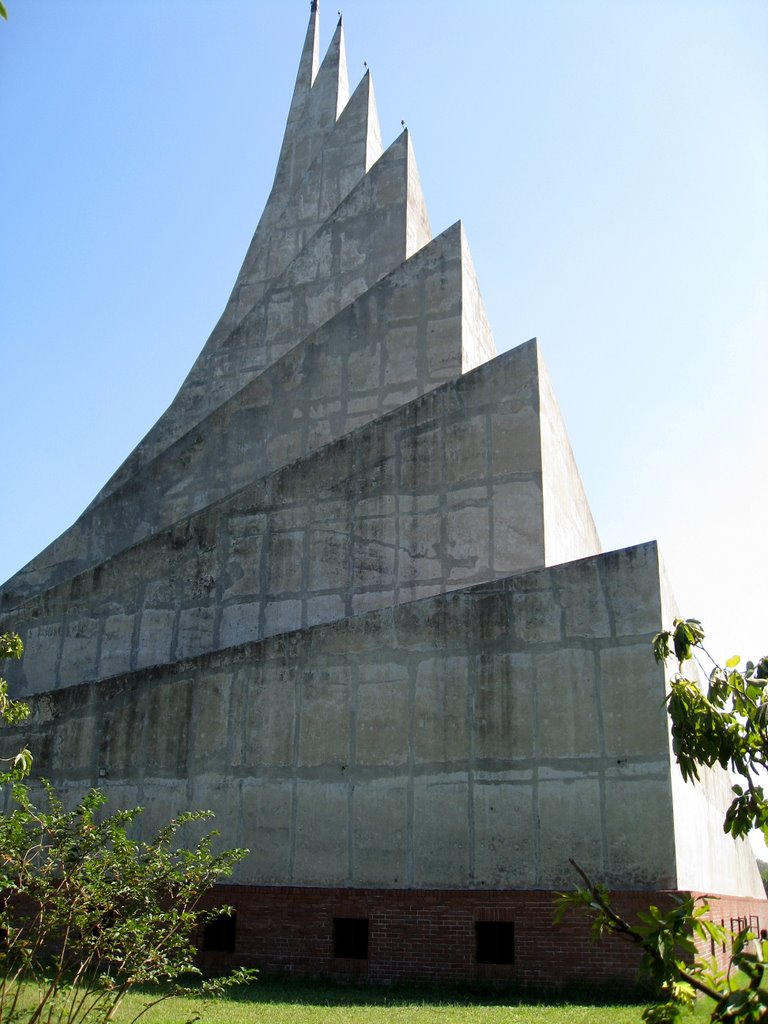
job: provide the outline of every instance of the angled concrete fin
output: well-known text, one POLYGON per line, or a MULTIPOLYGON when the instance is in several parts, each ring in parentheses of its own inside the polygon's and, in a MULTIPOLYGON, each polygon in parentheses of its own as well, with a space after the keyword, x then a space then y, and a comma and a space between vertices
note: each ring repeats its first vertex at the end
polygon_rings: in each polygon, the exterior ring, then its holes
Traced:
POLYGON ((427 209, 409 131, 405 128, 401 136, 407 148, 408 174, 408 198, 406 212, 406 257, 409 257, 429 241, 432 236, 427 209))
POLYGON ((408 236, 418 239, 417 250, 428 240, 424 227, 424 204, 407 133, 401 134, 317 231, 249 313, 229 333, 209 340, 168 409, 95 499, 99 501, 163 449, 167 447, 266 368, 396 267, 407 255, 408 236))
MULTIPOLYGON (((262 300, 241 322, 219 349, 222 361, 212 375, 223 384, 252 377, 300 341, 314 327, 319 327, 393 269, 407 256, 408 226, 413 220, 409 208, 421 209, 423 201, 417 188, 417 202, 413 203, 413 164, 406 135, 401 135, 390 146, 365 176, 341 202, 285 270, 272 284, 262 300)), ((208 401, 215 400, 210 388, 211 369, 206 372, 208 401)))
POLYGON ((319 63, 319 13, 316 4, 311 11, 285 130, 272 191, 261 220, 271 220, 271 205, 279 206, 286 181, 292 180, 291 166, 297 137, 301 133, 306 114, 312 87, 318 73, 319 63))
POLYGON ((464 238, 458 223, 443 232, 253 380, 184 435, 128 476, 121 485, 94 504, 45 552, 5 590, 6 603, 47 588, 86 569, 99 557, 110 557, 196 510, 201 493, 207 502, 218 501, 250 482, 435 388, 462 374, 464 315, 462 279, 465 274, 464 238), (335 414, 326 416, 322 410, 334 407, 335 414))
POLYGON ((308 25, 299 65, 294 91, 287 120, 289 124, 299 121, 303 114, 305 104, 318 72, 319 62, 319 12, 316 5, 311 11, 308 25))
MULTIPOLYGON (((322 173, 319 185, 319 224, 327 218, 370 168, 381 156, 383 151, 378 116, 371 77, 367 72, 361 80, 340 115, 332 132, 328 137, 322 153, 322 173)), ((308 178, 303 181, 301 191, 305 193, 318 186, 317 159, 309 171, 314 173, 316 179, 308 178)))
POLYGON ((601 551, 600 541, 562 417, 542 355, 536 342, 538 373, 539 403, 539 426, 541 442, 542 476, 546 565, 553 565, 597 554, 601 551))
POLYGON ((367 87, 367 92, 369 109, 368 116, 368 134, 366 154, 366 171, 382 155, 383 149, 380 124, 373 86, 373 81, 371 73, 367 71, 361 83, 367 87))
POLYGON ((462 272, 461 290, 462 294, 462 372, 466 372, 496 356, 496 347, 480 290, 465 232, 461 226, 462 272))
MULTIPOLYGON (((175 630, 173 622, 223 609, 219 643, 223 646, 384 605, 390 606, 544 564, 536 352, 529 343, 455 380, 442 385, 295 459, 285 450, 282 467, 211 503, 198 487, 190 487, 191 511, 175 522, 106 558, 104 536, 97 538, 96 565, 35 595, 14 610, 30 642, 14 680, 34 691, 199 654, 212 641, 207 632, 175 630), (141 633, 138 643, 98 645, 104 630, 131 637, 141 633)), ((307 431, 315 432, 325 418, 331 431, 342 392, 343 354, 336 344, 306 352, 313 373, 294 375, 293 384, 301 388, 303 377, 318 379, 322 393, 298 397, 278 372, 273 380, 277 402, 298 398, 307 431)), ((212 429, 201 477, 212 480, 227 435, 253 407, 254 394, 212 429)), ((381 319, 387 346, 402 346, 396 366, 409 356, 403 330, 411 319, 400 306, 400 323, 390 329, 381 319)), ((182 497, 184 452, 178 451, 163 467, 176 473, 173 494, 182 497)), ((243 423, 240 443, 254 439, 243 423)), ((147 503, 139 499, 133 508, 140 516, 147 503)), ((364 332, 357 345, 358 356, 366 349, 364 332)), ((128 502, 117 502, 113 511, 119 516, 128 502)), ((260 413, 263 424, 275 398, 260 413)), ((347 411, 354 417, 360 393, 347 411)), ((458 308, 454 297, 454 322, 458 325, 458 308)))
POLYGON ((336 121, 349 98, 349 87, 347 70, 345 42, 342 17, 340 17, 333 37, 314 82, 309 98, 308 115, 313 125, 320 127, 329 126, 336 121))

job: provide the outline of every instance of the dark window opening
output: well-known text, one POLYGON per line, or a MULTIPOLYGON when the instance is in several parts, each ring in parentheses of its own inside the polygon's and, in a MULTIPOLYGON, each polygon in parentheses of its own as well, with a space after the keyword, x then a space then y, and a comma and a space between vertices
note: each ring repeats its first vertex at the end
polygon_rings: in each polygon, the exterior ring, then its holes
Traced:
POLYGON ((510 922, 483 921, 475 923, 476 935, 476 959, 478 963, 489 964, 514 964, 514 924, 510 922))
POLYGON ((338 958, 359 959, 368 959, 368 927, 369 923, 367 918, 333 918, 333 937, 334 957, 338 958))
POLYGON ((747 917, 738 916, 730 918, 730 930, 734 935, 738 935, 741 931, 746 930, 749 926, 747 917))
POLYGON ((221 914, 206 921, 203 927, 202 950, 208 952, 234 952, 235 946, 236 922, 236 913, 230 914, 221 914))

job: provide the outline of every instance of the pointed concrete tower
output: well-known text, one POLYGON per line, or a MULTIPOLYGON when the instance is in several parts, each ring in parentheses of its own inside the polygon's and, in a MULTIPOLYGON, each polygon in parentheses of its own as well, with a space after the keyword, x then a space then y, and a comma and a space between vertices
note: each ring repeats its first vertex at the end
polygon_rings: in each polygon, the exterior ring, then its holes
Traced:
MULTIPOLYGON (((318 71, 318 55, 319 10, 315 7, 311 13, 273 187, 218 330, 229 328, 251 308, 259 293, 243 285, 251 284, 252 265, 260 260, 262 247, 278 248, 279 244, 271 229, 284 213, 286 207, 294 207, 290 222, 295 224, 302 215, 302 203, 313 198, 304 177, 317 157, 333 147, 325 144, 349 98, 343 26, 340 17, 330 46, 318 71)), ((363 168, 368 169, 364 158, 359 162, 363 168)), ((284 258, 281 269, 289 260, 284 258)), ((377 118, 374 107, 372 117, 377 118)))
POLYGON ((301 167, 294 168, 294 156, 297 145, 307 133, 305 129, 310 94, 318 72, 319 64, 319 14, 318 5, 314 4, 311 12, 288 116, 273 186, 260 222, 266 225, 277 217, 291 192, 291 184, 301 177, 301 167))
MULTIPOLYGON (((652 660, 648 640, 674 613, 655 544, 603 554, 538 343, 531 340, 497 356, 462 224, 432 234, 409 132, 383 148, 370 74, 349 94, 341 19, 321 65, 318 54, 319 13, 314 2, 272 189, 224 313, 169 408, 72 527, 2 587, 0 627, 22 633, 26 656, 9 671, 15 691, 32 699, 28 740, 39 770, 72 795, 98 783, 117 805, 144 804, 147 830, 186 807, 212 807, 227 844, 253 851, 224 898, 237 909, 236 958, 276 970, 392 978, 535 981, 558 936, 550 930, 552 890, 571 884, 570 856, 634 907, 660 889, 722 893, 722 916, 753 916, 768 925, 760 880, 749 850, 718 832, 729 781, 712 771, 694 804, 674 764, 664 713, 665 676, 652 660), (475 943, 488 929, 505 962, 488 965, 475 943), (349 943, 342 922, 352 919, 368 940, 349 943)), ((584 982, 596 969, 587 935, 570 933, 559 963, 562 979, 584 982)), ((630 950, 600 968, 599 981, 634 982, 636 964, 630 950)))
POLYGON ((381 155, 382 145, 371 76, 366 74, 329 134, 322 151, 307 169, 300 185, 269 230, 257 231, 238 278, 233 316, 237 321, 255 306, 272 280, 288 265, 381 155))

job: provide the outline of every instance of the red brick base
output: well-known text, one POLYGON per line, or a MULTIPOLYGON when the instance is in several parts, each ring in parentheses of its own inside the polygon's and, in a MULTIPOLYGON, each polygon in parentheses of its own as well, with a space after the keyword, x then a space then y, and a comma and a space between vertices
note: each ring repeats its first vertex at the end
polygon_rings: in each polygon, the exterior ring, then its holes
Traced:
MULTIPOLYGON (((386 984, 395 982, 510 983, 560 988, 570 985, 612 986, 627 989, 637 983, 638 952, 632 944, 611 936, 597 945, 591 940, 587 918, 579 913, 569 913, 562 924, 553 926, 554 894, 548 891, 507 891, 338 889, 285 887, 220 886, 213 894, 215 900, 233 905, 237 915, 234 953, 201 953, 202 966, 212 969, 235 965, 254 965, 269 973, 289 973, 386 984), (514 964, 483 964, 476 961, 475 923, 479 921, 514 922, 514 964), (333 940, 334 918, 364 918, 368 920, 368 959, 335 959, 333 940)), ((725 896, 713 903, 713 917, 727 926, 747 917, 756 928, 768 927, 768 902, 725 896)), ((665 903, 670 893, 622 892, 613 894, 617 910, 630 918, 652 903, 665 903)))

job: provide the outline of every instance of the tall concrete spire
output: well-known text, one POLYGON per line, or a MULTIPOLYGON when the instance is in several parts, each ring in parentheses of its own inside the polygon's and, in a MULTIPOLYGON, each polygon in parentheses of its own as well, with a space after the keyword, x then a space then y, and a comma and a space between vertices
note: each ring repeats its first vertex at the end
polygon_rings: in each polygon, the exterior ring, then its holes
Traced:
POLYGON ((306 34, 298 69, 297 76, 287 122, 289 126, 301 120, 305 105, 319 69, 319 12, 317 2, 313 2, 306 34))
POLYGON ((318 44, 319 14, 317 8, 312 8, 308 28, 272 190, 258 227, 267 227, 276 221, 316 156, 322 149, 328 133, 332 128, 349 98, 349 94, 343 26, 340 18, 325 57, 318 69, 318 44))
MULTIPOLYGON (((274 229, 281 220, 284 226, 307 218, 303 213, 297 217, 297 211, 310 207, 307 176, 317 161, 324 161, 326 150, 339 145, 340 140, 333 138, 338 120, 349 104, 350 94, 347 71, 343 25, 340 17, 331 44, 320 66, 318 55, 319 20, 318 4, 313 4, 273 185, 228 303, 212 336, 216 344, 221 342, 257 300, 262 289, 255 283, 266 264, 274 262, 267 249, 275 247, 274 229), (254 267, 262 268, 254 278, 254 267)), ((368 170, 381 153, 380 129, 372 93, 365 114, 369 117, 367 150, 361 174, 368 170)), ((348 187, 338 197, 337 204, 359 177, 348 175, 348 187)), ((290 260, 287 249, 279 269, 290 260)), ((357 161, 351 154, 345 163, 356 165, 357 161)), ((309 237, 305 229, 302 238, 309 237)))
POLYGON ((309 100, 309 108, 310 130, 326 127, 334 123, 349 99, 349 90, 343 22, 340 16, 333 37, 313 85, 309 100))
POLYGON ((358 85, 327 136, 322 149, 306 172, 299 187, 295 189, 279 217, 267 231, 261 229, 255 234, 241 269, 230 303, 232 325, 237 324, 257 303, 273 278, 279 275, 382 155, 381 136, 371 77, 367 73, 358 85))

